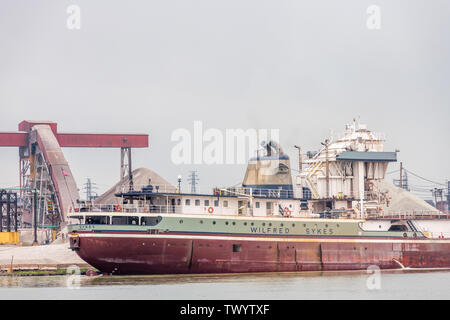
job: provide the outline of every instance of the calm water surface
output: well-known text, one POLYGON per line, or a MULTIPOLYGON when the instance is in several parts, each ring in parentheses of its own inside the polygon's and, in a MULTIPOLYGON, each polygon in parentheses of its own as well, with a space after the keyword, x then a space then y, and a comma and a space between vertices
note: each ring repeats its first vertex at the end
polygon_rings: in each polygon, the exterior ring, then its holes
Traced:
POLYGON ((30 277, 4 276, 0 277, 0 299, 187 299, 250 299, 273 299, 277 300, 296 299, 450 299, 450 270, 426 272, 396 271, 382 271, 378 282, 372 275, 365 272, 313 272, 307 273, 232 275, 203 275, 191 276, 187 275, 167 276, 100 276, 92 277, 80 276, 78 288, 71 289, 68 285, 72 284, 76 285, 69 276, 36 276, 30 277), (380 289, 375 289, 379 282, 380 289))

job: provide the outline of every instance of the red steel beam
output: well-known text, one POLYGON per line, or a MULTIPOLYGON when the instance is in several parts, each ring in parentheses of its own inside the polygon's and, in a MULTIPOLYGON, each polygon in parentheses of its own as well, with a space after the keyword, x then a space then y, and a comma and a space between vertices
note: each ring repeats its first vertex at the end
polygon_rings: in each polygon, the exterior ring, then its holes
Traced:
POLYGON ((148 147, 148 134, 96 134, 62 133, 57 134, 57 139, 61 147, 109 147, 116 148, 125 147, 140 148, 144 148, 148 147))
MULTIPOLYGON (((140 148, 145 148, 149 146, 147 134, 92 134, 70 133, 58 133, 56 137, 61 147, 94 147, 119 148, 123 147, 140 148)), ((0 147, 27 147, 27 142, 28 132, 0 132, 0 147)))
POLYGON ((25 120, 18 124, 19 132, 0 132, 0 146, 8 146, 23 147, 27 146, 27 142, 28 134, 35 125, 48 125, 57 139, 61 147, 93 147, 120 148, 124 147, 139 148, 144 148, 148 147, 148 134, 101 134, 91 133, 87 134, 79 133, 58 133, 58 128, 57 123, 50 121, 43 121, 25 120))
POLYGON ((0 146, 4 146, 9 147, 7 146, 18 147, 22 147, 27 146, 27 139, 28 133, 26 132, 0 132, 0 146))
POLYGON ((18 126, 18 130, 21 131, 29 132, 31 131, 33 126, 36 125, 46 125, 50 126, 51 129, 56 136, 57 134, 57 123, 50 121, 39 121, 29 120, 25 120, 21 122, 20 122, 18 126))

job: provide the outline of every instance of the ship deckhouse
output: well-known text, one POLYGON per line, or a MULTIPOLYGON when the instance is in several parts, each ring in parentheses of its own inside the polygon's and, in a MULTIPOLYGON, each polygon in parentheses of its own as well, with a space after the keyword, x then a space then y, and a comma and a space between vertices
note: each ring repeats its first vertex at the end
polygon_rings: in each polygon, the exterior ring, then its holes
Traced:
POLYGON ((273 141, 264 142, 256 157, 249 159, 247 170, 241 187, 223 188, 214 188, 210 194, 179 193, 177 189, 154 185, 143 186, 139 191, 120 192, 116 195, 123 199, 124 207, 151 213, 177 213, 252 216, 337 217, 355 218, 376 217, 387 205, 387 195, 377 188, 377 182, 384 179, 389 162, 396 161, 396 152, 386 152, 383 147, 384 135, 375 133, 356 121, 346 126, 344 134, 332 138, 322 143, 322 149, 315 153, 307 152, 300 160, 300 173, 295 176, 295 186, 292 178, 290 160, 279 144, 273 141))
POLYGON ((381 191, 377 189, 377 182, 384 179, 389 162, 395 162, 397 158, 396 152, 385 152, 383 146, 384 134, 375 133, 367 129, 366 125, 360 124, 355 121, 351 124, 346 125, 345 132, 322 143, 322 148, 318 153, 308 152, 303 162, 305 167, 297 177, 297 187, 310 194, 302 197, 317 200, 312 202, 313 211, 336 210, 352 210, 356 215, 361 218, 378 214, 382 210, 386 200, 381 191))

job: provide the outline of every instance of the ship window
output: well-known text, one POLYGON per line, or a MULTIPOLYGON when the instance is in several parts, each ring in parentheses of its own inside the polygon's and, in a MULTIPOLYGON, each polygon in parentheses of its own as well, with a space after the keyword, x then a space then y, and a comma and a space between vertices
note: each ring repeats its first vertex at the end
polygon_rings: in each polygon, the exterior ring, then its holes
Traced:
POLYGON ((130 225, 138 225, 139 223, 139 217, 134 216, 132 217, 127 217, 127 224, 130 225))
POLYGON ((218 207, 219 205, 219 200, 214 200, 214 207, 218 207))
POLYGON ((209 200, 204 200, 204 206, 209 206, 209 200))
POLYGON ((266 209, 271 209, 271 202, 266 202, 266 209))
POLYGON ((256 202, 255 204, 255 208, 260 208, 260 202, 256 202))
POLYGON ((110 222, 110 217, 108 216, 87 216, 86 219, 86 224, 109 224, 110 222))
POLYGON ((200 206, 200 201, 201 200, 197 199, 195 201, 195 206, 200 206))
POLYGON ((151 226, 155 226, 156 225, 162 220, 161 217, 141 217, 141 225, 151 226))
POLYGON ((223 207, 228 207, 228 201, 224 200, 226 201, 223 201, 223 207))
POLYGON ((241 252, 241 244, 233 244, 233 252, 241 252))
POLYGON ((112 219, 112 224, 115 225, 126 225, 127 223, 127 217, 121 216, 113 216, 112 219))
POLYGON ((185 205, 188 206, 190 206, 190 199, 186 199, 185 201, 185 205))
POLYGON ((177 199, 177 205, 180 206, 181 204, 181 199, 177 199))

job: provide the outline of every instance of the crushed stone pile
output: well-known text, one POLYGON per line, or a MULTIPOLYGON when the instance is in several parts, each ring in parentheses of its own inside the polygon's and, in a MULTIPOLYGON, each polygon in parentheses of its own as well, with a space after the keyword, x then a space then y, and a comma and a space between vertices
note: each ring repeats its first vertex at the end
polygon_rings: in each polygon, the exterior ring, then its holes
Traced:
POLYGON ((438 212, 438 210, 423 200, 408 191, 403 189, 396 186, 391 182, 386 180, 382 180, 375 183, 378 189, 383 192, 387 191, 391 199, 388 207, 387 208, 388 211, 414 211, 416 212, 421 211, 425 212, 434 213, 438 212))

